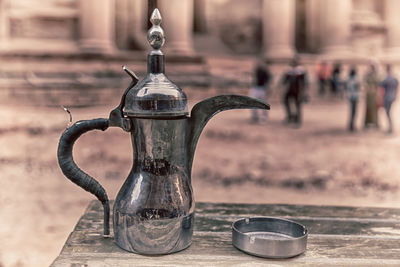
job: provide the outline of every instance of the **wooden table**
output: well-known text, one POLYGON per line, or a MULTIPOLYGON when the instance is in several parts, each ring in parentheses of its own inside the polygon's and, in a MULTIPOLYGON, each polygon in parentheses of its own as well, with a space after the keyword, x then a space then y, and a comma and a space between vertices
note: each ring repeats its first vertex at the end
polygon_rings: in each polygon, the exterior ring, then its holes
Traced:
POLYGON ((374 266, 383 264, 400 266, 400 209, 380 208, 335 207, 327 206, 227 204, 197 203, 196 208, 195 226, 192 245, 188 249, 174 254, 162 256, 145 256, 129 253, 117 247, 112 238, 103 238, 101 234, 103 229, 102 220, 102 207, 98 201, 93 201, 89 206, 70 235, 60 254, 51 266, 180 266, 249 266, 280 265, 318 265, 322 266, 331 265, 364 265, 374 266), (299 256, 290 259, 276 260, 260 258, 248 255, 234 248, 231 243, 231 225, 233 221, 247 216, 270 216, 287 218, 303 224, 309 229, 308 246, 306 252, 299 256))

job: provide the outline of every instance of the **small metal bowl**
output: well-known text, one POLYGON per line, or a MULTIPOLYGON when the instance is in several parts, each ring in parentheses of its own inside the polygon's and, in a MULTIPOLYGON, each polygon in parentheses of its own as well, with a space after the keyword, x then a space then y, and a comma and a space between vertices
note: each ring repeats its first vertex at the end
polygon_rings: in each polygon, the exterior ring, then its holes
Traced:
POLYGON ((289 220, 269 217, 254 217, 241 219, 233 223, 232 228, 232 244, 237 248, 249 254, 262 257, 271 258, 288 258, 296 256, 302 253, 306 250, 308 232, 305 226, 289 220))

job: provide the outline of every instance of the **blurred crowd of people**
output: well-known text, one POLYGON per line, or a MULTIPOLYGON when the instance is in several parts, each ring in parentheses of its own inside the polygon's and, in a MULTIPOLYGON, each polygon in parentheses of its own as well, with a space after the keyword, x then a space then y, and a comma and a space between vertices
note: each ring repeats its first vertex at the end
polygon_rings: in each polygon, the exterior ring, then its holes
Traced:
MULTIPOLYGON (((302 124, 302 104, 308 101, 307 89, 308 85, 307 71, 304 67, 300 65, 298 60, 294 59, 291 63, 288 71, 284 72, 279 82, 280 86, 285 88, 283 95, 283 103, 285 107, 286 114, 285 123, 289 124, 293 124, 298 127, 302 124)), ((258 62, 254 72, 254 77, 253 86, 250 92, 250 96, 262 100, 266 101, 269 94, 270 96, 270 85, 273 79, 272 75, 266 63, 261 60, 258 62)), ((260 111, 258 110, 252 110, 252 114, 251 121, 254 123, 261 122, 265 122, 267 114, 265 110, 260 111)))
MULTIPOLYGON (((318 95, 323 98, 329 91, 331 96, 342 98, 346 96, 349 102, 350 112, 348 130, 352 132, 356 130, 355 121, 361 96, 365 96, 365 104, 364 129, 373 128, 379 129, 378 116, 378 110, 384 107, 388 122, 387 133, 393 133, 393 126, 391 112, 392 103, 396 100, 398 87, 398 80, 393 74, 391 65, 385 65, 386 72, 384 77, 379 77, 377 64, 370 63, 367 71, 363 77, 359 78, 358 72, 356 66, 351 66, 347 77, 342 79, 342 65, 338 62, 331 64, 325 61, 322 61, 317 64, 315 73, 318 86, 318 95), (364 94, 360 94, 363 88, 364 94)), ((302 122, 302 104, 309 101, 308 89, 309 85, 307 72, 305 67, 301 66, 297 58, 291 61, 289 69, 282 74, 278 84, 278 88, 282 88, 282 101, 285 108, 286 116, 284 122, 287 124, 292 124, 296 127, 300 127, 302 122)), ((273 76, 270 71, 268 65, 260 59, 255 67, 253 85, 249 96, 266 101, 270 93, 273 76)), ((251 121, 255 123, 260 122, 266 122, 268 113, 264 110, 252 110, 251 121)))
POLYGON ((355 131, 354 121, 360 96, 360 88, 363 86, 365 90, 365 102, 366 104, 364 120, 364 130, 370 127, 379 128, 378 117, 378 112, 379 108, 383 107, 387 116, 388 124, 387 133, 393 133, 393 126, 391 114, 391 108, 394 101, 396 100, 398 88, 398 79, 393 74, 391 65, 386 65, 386 73, 383 79, 379 77, 376 66, 374 64, 370 64, 369 69, 361 82, 357 75, 357 71, 355 67, 351 67, 348 78, 344 83, 344 87, 348 95, 351 110, 349 124, 349 131, 355 131))

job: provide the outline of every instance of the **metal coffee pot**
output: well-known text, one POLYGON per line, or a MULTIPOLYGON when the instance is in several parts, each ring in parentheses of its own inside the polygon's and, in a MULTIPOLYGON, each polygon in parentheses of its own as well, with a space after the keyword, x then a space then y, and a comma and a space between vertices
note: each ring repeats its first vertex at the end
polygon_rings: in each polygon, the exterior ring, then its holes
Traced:
POLYGON ((114 203, 113 210, 113 219, 114 239, 118 246, 128 251, 143 254, 167 254, 183 250, 191 244, 194 222, 194 201, 191 183, 191 170, 196 144, 203 128, 211 117, 221 111, 231 109, 257 108, 270 109, 268 104, 245 96, 231 95, 223 95, 210 98, 195 105, 189 115, 186 95, 181 89, 170 81, 164 73, 164 56, 160 49, 164 43, 164 32, 160 26, 161 18, 159 11, 155 9, 151 17, 152 27, 148 33, 148 40, 153 49, 148 56, 148 72, 145 78, 139 82, 134 73, 124 68, 133 80, 122 97, 120 105, 111 112, 108 119, 103 118, 90 120, 79 121, 65 130, 60 139, 58 150, 58 162, 65 176, 73 182, 96 196, 102 203, 104 210, 104 235, 109 235, 109 200, 103 187, 93 178, 84 172, 75 164, 72 154, 74 142, 84 133, 95 129, 104 131, 109 127, 119 127, 131 134, 134 157, 133 166, 114 203))

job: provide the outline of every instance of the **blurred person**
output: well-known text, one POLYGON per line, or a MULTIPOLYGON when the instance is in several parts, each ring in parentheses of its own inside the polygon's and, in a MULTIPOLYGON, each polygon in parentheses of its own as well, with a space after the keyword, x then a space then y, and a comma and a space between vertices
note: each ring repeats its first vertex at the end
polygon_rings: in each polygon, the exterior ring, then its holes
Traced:
POLYGON ((336 62, 331 73, 331 80, 330 78, 331 86, 331 92, 334 96, 339 95, 339 94, 341 90, 341 82, 340 78, 341 70, 341 64, 338 62, 336 62))
POLYGON ((281 84, 285 87, 285 91, 283 96, 283 100, 285 107, 286 112, 286 116, 285 123, 293 123, 300 128, 302 121, 302 110, 301 112, 302 102, 308 101, 308 98, 306 94, 306 90, 308 85, 307 73, 304 67, 299 64, 298 59, 294 59, 291 63, 291 67, 288 71, 284 73, 282 77, 281 84), (292 102, 294 105, 296 110, 293 114, 291 108, 292 102))
POLYGON ((357 73, 355 68, 353 66, 350 71, 348 80, 346 82, 346 89, 349 101, 350 107, 350 115, 349 128, 348 128, 351 132, 355 131, 354 123, 359 97, 360 84, 357 78, 357 73))
MULTIPOLYGON (((267 63, 259 59, 254 70, 253 83, 252 89, 250 91, 250 97, 252 97, 263 101, 267 101, 267 96, 269 89, 269 84, 271 83, 272 77, 271 73, 269 70, 267 63)), ((267 118, 267 110, 256 109, 252 109, 251 112, 252 112, 251 121, 255 123, 259 122, 266 122, 267 118)))
POLYGON ((316 72, 319 85, 319 95, 322 96, 325 94, 325 90, 328 85, 329 80, 331 73, 331 66, 325 61, 321 61, 323 62, 319 62, 316 67, 316 72))
POLYGON ((385 79, 381 82, 380 86, 384 89, 383 104, 383 105, 385 109, 389 124, 388 133, 392 133, 393 129, 391 117, 390 113, 392 104, 395 100, 397 96, 398 80, 393 76, 391 68, 391 65, 387 65, 386 68, 386 75, 385 79))
POLYGON ((379 88, 380 81, 378 75, 375 64, 370 64, 370 68, 365 77, 364 82, 365 89, 366 93, 366 108, 364 126, 364 130, 372 126, 378 129, 378 106, 377 95, 379 88))

